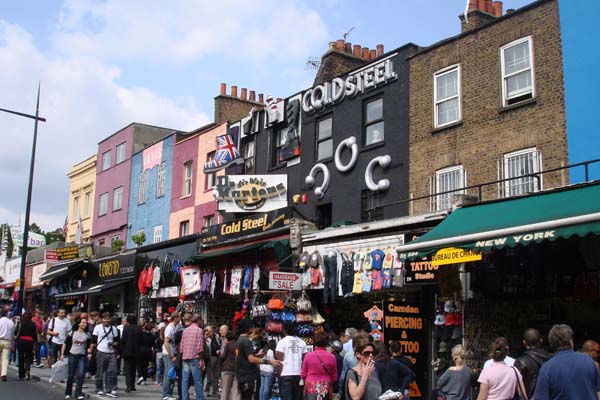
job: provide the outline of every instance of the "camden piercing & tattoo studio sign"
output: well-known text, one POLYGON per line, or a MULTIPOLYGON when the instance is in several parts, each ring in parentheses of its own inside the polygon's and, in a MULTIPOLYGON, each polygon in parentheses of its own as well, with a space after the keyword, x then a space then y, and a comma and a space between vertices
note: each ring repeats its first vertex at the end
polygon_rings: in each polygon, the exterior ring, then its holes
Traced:
POLYGON ((287 226, 289 223, 289 219, 284 211, 275 211, 273 212, 263 213, 246 218, 240 219, 227 223, 215 225, 202 229, 200 236, 200 240, 202 245, 221 243, 226 242, 250 235, 264 232, 287 226))

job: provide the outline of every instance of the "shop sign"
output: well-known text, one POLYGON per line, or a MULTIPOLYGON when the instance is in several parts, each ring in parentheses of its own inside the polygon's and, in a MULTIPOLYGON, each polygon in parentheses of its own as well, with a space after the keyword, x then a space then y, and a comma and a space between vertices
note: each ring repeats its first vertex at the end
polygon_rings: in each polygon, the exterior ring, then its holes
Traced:
POLYGON ((526 245, 533 241, 538 241, 548 239, 555 239, 557 236, 555 230, 548 230, 546 231, 542 231, 534 232, 523 234, 496 238, 488 240, 480 241, 475 241, 475 247, 480 248, 486 248, 504 246, 514 246, 519 244, 526 245))
POLYGON ((59 259, 56 250, 50 249, 52 250, 45 250, 45 260, 51 262, 57 262, 59 259))
POLYGON ((438 266, 442 265, 455 264, 474 261, 478 261, 482 259, 482 255, 481 251, 471 250, 472 249, 450 248, 445 248, 437 251, 432 257, 432 265, 438 266))
POLYGON ((143 172, 154 167, 161 164, 162 159, 163 145, 163 141, 161 141, 145 149, 142 154, 143 164, 143 172))
POLYGON ((92 261, 91 264, 93 268, 97 269, 98 276, 103 280, 128 277, 133 277, 135 273, 135 253, 133 253, 119 255, 117 256, 104 258, 96 261, 92 261))
POLYGON ((79 250, 78 246, 67 246, 69 247, 64 247, 55 249, 55 250, 58 260, 62 261, 75 259, 79 257, 79 250))
POLYGON ((415 375, 415 383, 411 387, 410 398, 422 398, 422 388, 425 388, 425 379, 427 364, 427 350, 426 330, 423 312, 421 306, 410 304, 403 304, 391 302, 384 302, 384 333, 386 342, 395 341, 399 342, 402 352, 405 356, 409 357, 412 364, 415 375))
POLYGON ((394 54, 385 59, 354 72, 343 79, 339 77, 307 90, 302 94, 302 105, 303 111, 307 113, 318 112, 324 110, 326 106, 341 103, 346 97, 350 98, 376 88, 380 87, 397 78, 391 58, 394 54))
POLYGON ((210 226, 202 229, 200 236, 201 244, 205 245, 207 244, 220 243, 275 229, 289 225, 289 220, 284 210, 271 212, 258 214, 251 217, 240 219, 227 223, 210 226))
POLYGON ((179 287, 177 286, 171 286, 169 287, 161 288, 157 291, 156 292, 155 296, 151 296, 154 298, 168 298, 179 297, 179 287))
POLYGON ((34 265, 32 268, 31 282, 31 286, 37 286, 43 283, 39 278, 47 269, 47 264, 45 263, 41 263, 43 264, 34 265))
POLYGON ((14 258, 6 261, 5 266, 5 283, 11 283, 15 282, 20 278, 21 259, 19 256, 18 258, 14 258))
POLYGON ((433 264, 431 260, 425 259, 406 262, 407 267, 405 279, 406 284, 433 283, 438 283, 438 272, 439 266, 433 264))
POLYGON ((301 290, 301 274, 297 273, 275 272, 271 271, 269 274, 269 289, 280 290, 301 290))
POLYGON ((217 182, 214 190, 213 195, 218 204, 218 209, 227 212, 243 212, 270 211, 282 208, 287 207, 287 175, 226 175, 224 176, 217 176, 217 182))
MULTIPOLYGON (((44 235, 38 234, 34 232, 29 231, 28 236, 28 247, 35 248, 42 247, 46 245, 46 240, 44 235)), ((23 247, 23 231, 21 227, 15 226, 11 226, 11 235, 13 243, 15 247, 23 247)))

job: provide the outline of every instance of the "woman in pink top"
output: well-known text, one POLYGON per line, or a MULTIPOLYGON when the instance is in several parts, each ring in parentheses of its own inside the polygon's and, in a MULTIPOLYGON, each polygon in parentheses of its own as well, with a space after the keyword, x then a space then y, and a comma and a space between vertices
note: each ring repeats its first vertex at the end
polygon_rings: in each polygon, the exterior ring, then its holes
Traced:
POLYGON ((314 351, 306 354, 303 361, 301 371, 301 378, 305 381, 304 400, 327 400, 331 398, 331 394, 333 390, 333 383, 337 381, 338 377, 336 360, 334 355, 326 351, 325 347, 328 341, 327 334, 320 332, 314 333, 314 351))
MULTIPOLYGON (((480 384, 480 391, 477 400, 502 400, 513 399, 518 385, 523 389, 522 377, 519 371, 515 368, 507 365, 504 361, 508 351, 508 345, 505 338, 500 337, 493 342, 491 348, 491 355, 493 362, 491 367, 483 369, 478 380, 480 384)), ((525 397, 521 397, 522 400, 527 400, 526 394, 525 397)))

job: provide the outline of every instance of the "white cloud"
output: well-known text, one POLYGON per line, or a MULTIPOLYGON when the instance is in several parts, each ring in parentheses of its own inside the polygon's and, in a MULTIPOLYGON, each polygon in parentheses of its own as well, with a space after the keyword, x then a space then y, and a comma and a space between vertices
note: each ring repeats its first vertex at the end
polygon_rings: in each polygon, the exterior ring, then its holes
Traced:
MULTIPOLYGON (((40 123, 37 149, 35 183, 32 208, 32 222, 37 222, 46 230, 62 227, 67 208, 68 181, 65 174, 71 166, 95 153, 100 140, 134 121, 177 129, 192 129, 207 123, 209 119, 206 114, 199 111, 192 98, 172 100, 143 87, 129 88, 121 86, 117 83, 120 73, 119 68, 89 57, 78 57, 74 55, 58 55, 45 53, 36 48, 30 35, 18 26, 0 19, 0 107, 33 114, 38 79, 42 84, 41 94, 40 115, 48 119, 46 123, 40 123)), ((0 112, 0 132, 2 143, 0 147, 0 218, 16 223, 17 215, 24 213, 33 126, 33 121, 0 112)))

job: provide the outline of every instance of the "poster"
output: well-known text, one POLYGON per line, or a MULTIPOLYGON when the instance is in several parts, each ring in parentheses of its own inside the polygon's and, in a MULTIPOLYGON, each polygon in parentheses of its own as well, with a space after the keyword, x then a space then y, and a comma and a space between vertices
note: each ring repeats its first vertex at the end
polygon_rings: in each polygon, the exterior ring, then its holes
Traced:
POLYGON ((181 268, 182 294, 187 296, 188 295, 197 292, 201 290, 201 277, 199 267, 195 266, 187 266, 181 268))

